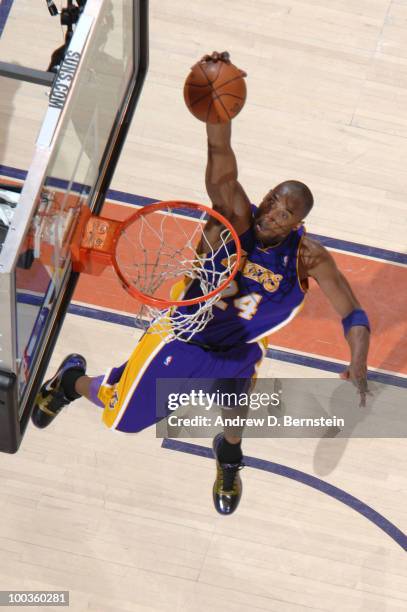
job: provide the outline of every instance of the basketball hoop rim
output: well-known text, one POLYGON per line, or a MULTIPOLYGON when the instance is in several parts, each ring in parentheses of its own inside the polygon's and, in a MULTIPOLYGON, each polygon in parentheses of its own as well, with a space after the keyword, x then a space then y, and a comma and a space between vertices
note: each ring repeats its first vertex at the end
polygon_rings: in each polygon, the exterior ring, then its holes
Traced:
POLYGON ((219 212, 205 205, 188 201, 168 200, 170 201, 161 201, 143 206, 124 221, 117 228, 113 239, 114 247, 112 255, 112 264, 117 275, 124 289, 133 297, 139 301, 149 306, 161 309, 176 306, 190 306, 198 304, 207 300, 222 292, 230 283, 235 277, 239 269, 242 255, 242 251, 239 237, 233 225, 219 212), (236 245, 236 261, 234 262, 232 271, 226 280, 213 290, 206 295, 186 300, 168 300, 156 298, 148 295, 140 291, 133 285, 129 284, 121 270, 116 258, 116 247, 121 235, 126 228, 139 218, 163 209, 167 206, 183 209, 199 210, 215 218, 223 224, 229 231, 236 245))

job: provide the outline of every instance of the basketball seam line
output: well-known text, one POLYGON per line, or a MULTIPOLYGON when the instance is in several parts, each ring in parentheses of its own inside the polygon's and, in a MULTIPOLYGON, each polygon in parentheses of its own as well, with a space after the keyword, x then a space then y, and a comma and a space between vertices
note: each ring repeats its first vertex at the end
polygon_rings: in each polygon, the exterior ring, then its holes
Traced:
POLYGON ((216 99, 220 99, 222 97, 231 97, 235 98, 239 100, 244 100, 244 98, 235 94, 229 93, 221 93, 219 96, 218 94, 216 99))
MULTIPOLYGON (((220 94, 219 96, 213 85, 219 77, 223 67, 223 63, 221 63, 218 73, 214 81, 210 81, 200 62, 198 65, 202 73, 205 77, 211 89, 212 90, 196 100, 191 104, 191 108, 193 107, 215 91, 216 93, 216 98, 220 103, 223 108, 230 121, 231 118, 229 113, 222 101, 221 98, 222 95, 228 95, 235 98, 240 100, 244 100, 244 97, 238 96, 235 94, 220 94)), ((242 75, 238 75, 221 84, 218 88, 221 88, 238 79, 243 78, 242 75)), ((208 107, 206 118, 206 123, 208 120, 214 100, 212 99, 208 107)), ((200 85, 197 87, 205 87, 205 85, 200 85)))
MULTIPOLYGON (((217 95, 217 98, 216 98, 222 106, 224 111, 225 112, 227 117, 228 117, 230 121, 232 118, 229 113, 220 96, 217 95)), ((223 95, 225 94, 220 94, 223 95)))
POLYGON ((244 78, 240 75, 238 75, 232 78, 227 81, 226 81, 217 87, 217 90, 219 87, 219 89, 227 85, 236 80, 242 79, 244 78))
POLYGON ((223 62, 220 62, 220 66, 217 74, 214 80, 212 81, 211 81, 203 68, 201 63, 198 63, 198 65, 201 71, 207 80, 211 88, 214 89, 213 85, 219 77, 223 67, 223 62))
POLYGON ((208 83, 202 84, 203 85, 194 83, 188 83, 187 86, 188 88, 192 87, 201 88, 206 88, 208 87, 208 83))
POLYGON ((198 103, 204 100, 206 97, 211 96, 212 96, 213 90, 210 91, 204 95, 195 100, 191 103, 190 101, 190 106, 192 107, 196 105, 198 103))
POLYGON ((223 68, 225 64, 221 60, 220 64, 220 67, 216 76, 216 78, 212 82, 212 86, 215 90, 214 84, 218 79, 219 78, 223 68))
POLYGON ((198 65, 202 73, 207 81, 209 86, 211 86, 211 82, 208 77, 206 73, 201 64, 202 63, 198 63, 198 65))
MULTIPOLYGON (((203 96, 197 100, 196 99, 192 105, 191 103, 191 108, 192 108, 199 102, 203 100, 208 96, 212 95, 214 89, 212 85, 212 83, 209 79, 204 69, 203 68, 201 63, 198 63, 198 66, 202 73, 206 79, 210 88, 210 92, 207 93, 203 96)), ((208 106, 205 123, 206 122, 208 122, 208 119, 213 102, 213 98, 208 106)), ((218 74, 216 78, 218 78, 220 72, 222 67, 222 64, 219 69, 218 74)))

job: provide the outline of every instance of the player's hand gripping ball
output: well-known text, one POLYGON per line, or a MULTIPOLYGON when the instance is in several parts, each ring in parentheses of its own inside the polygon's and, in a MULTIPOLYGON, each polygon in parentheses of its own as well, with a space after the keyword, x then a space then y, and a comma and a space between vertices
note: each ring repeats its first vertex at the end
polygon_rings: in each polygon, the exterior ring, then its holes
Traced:
POLYGON ((202 121, 212 123, 226 123, 235 117, 243 107, 246 99, 246 85, 244 79, 247 75, 231 63, 228 52, 219 53, 215 52, 210 55, 206 55, 197 63, 193 66, 184 86, 184 97, 187 107, 196 118, 202 121))

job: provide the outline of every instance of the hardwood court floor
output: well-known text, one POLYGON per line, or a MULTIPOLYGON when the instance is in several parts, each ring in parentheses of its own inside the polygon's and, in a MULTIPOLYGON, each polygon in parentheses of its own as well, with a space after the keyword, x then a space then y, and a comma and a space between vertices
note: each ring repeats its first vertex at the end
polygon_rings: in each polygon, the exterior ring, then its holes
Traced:
MULTIPOLYGON (((245 494, 236 516, 218 517, 211 504, 214 463, 202 454, 162 448, 152 428, 134 437, 115 434, 102 427, 99 410, 84 401, 77 401, 47 431, 28 430, 20 452, 14 456, 1 455, 0 589, 70 589, 72 610, 101 612, 138 611, 250 611, 296 612, 303 610, 386 612, 407 609, 407 566, 401 541, 382 530, 386 520, 405 531, 407 471, 404 439, 246 440, 246 455, 287 467, 282 475, 252 467, 243 470, 245 494), (330 484, 358 499, 378 514, 376 523, 326 492, 330 484), (328 483, 323 491, 300 482, 300 472, 328 483), (297 480, 287 477, 291 468, 299 471, 297 480)), ((396 253, 406 253, 407 145, 407 1, 297 0, 194 0, 151 0, 151 58, 147 81, 112 187, 128 194, 160 199, 182 198, 207 202, 204 186, 205 144, 204 127, 187 112, 182 99, 182 84, 190 66, 207 51, 229 49, 236 64, 248 72, 248 101, 232 128, 241 181, 254 203, 277 181, 295 177, 308 183, 316 196, 316 204, 306 226, 310 232, 343 241, 374 247, 369 255, 338 254, 347 272, 349 261, 366 308, 374 310, 378 325, 371 365, 404 378, 406 360, 405 335, 406 268, 381 259, 379 248, 396 253)), ((279 350, 315 358, 301 363, 266 359, 261 376, 323 377, 337 374, 317 368, 345 360, 340 327, 315 293, 315 307, 299 327, 271 340, 279 350)), ((7 168, 27 169, 47 100, 44 88, 0 79, 0 164, 7 168)), ((69 313, 52 360, 51 369, 70 351, 80 351, 88 358, 90 374, 125 361, 136 340, 129 326, 69 313)), ((14 0, 0 42, 0 59, 42 68, 48 63, 49 52, 61 43, 60 28, 43 6, 28 0, 14 0)), ((86 297, 77 293, 77 300, 118 318, 108 296, 86 297)), ((199 447, 209 447, 210 439, 187 440, 199 447)), ((123 318, 132 310, 118 308, 123 318)))

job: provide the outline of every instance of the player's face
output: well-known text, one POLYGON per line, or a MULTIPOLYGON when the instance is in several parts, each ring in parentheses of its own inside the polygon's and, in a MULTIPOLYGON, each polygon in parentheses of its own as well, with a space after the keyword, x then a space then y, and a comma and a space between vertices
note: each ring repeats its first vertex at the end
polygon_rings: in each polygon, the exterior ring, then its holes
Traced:
POLYGON ((299 202, 288 194, 282 194, 272 189, 266 195, 259 206, 255 216, 254 227, 256 238, 265 244, 274 242, 288 235, 293 229, 298 227, 301 222, 303 215, 303 208, 299 202))

